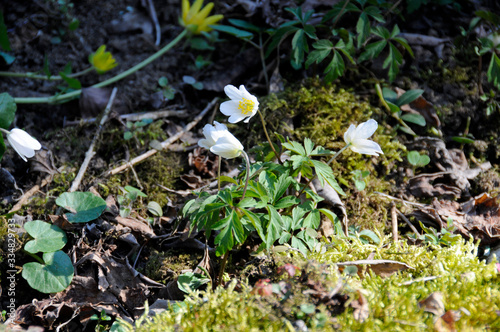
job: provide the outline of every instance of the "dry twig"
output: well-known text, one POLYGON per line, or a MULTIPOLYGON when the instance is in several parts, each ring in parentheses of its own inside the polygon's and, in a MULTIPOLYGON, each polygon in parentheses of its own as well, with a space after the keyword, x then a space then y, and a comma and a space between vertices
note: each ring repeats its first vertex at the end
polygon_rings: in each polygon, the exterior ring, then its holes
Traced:
MULTIPOLYGON (((183 136, 186 132, 190 131, 193 127, 197 125, 198 123, 215 104, 217 102, 217 98, 214 98, 196 118, 175 135, 166 140, 161 143, 161 150, 165 149, 183 136)), ((106 173, 107 176, 116 174, 122 172, 130 166, 138 163, 143 161, 156 153, 160 150, 152 149, 143 154, 136 157, 129 162, 123 165, 118 167, 111 170, 106 173)))
POLYGON ((77 190, 80 184, 88 166, 90 161, 95 153, 94 148, 102 130, 104 124, 107 120, 115 98, 117 92, 117 88, 114 88, 111 94, 110 98, 106 107, 103 113, 99 126, 96 131, 94 135, 93 139, 86 154, 85 158, 76 177, 73 182, 69 192, 73 192, 77 190))
MULTIPOLYGON (((124 114, 119 116, 120 119, 130 121, 138 121, 146 119, 150 119, 155 120, 161 118, 166 118, 171 116, 180 117, 188 117, 186 110, 160 110, 158 111, 124 114)), ((69 126, 84 124, 89 124, 97 121, 97 118, 90 118, 88 119, 84 119, 72 121, 68 121, 64 123, 64 127, 69 126)))

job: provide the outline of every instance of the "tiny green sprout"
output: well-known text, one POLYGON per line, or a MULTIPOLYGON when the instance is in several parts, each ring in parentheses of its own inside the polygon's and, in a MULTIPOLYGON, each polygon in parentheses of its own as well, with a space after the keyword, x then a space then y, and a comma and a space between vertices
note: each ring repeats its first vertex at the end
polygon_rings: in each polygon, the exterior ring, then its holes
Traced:
MULTIPOLYGON (((143 133, 144 131, 144 127, 152 123, 154 121, 151 119, 145 119, 135 122, 127 121, 126 126, 128 130, 124 132, 123 136, 124 140, 128 141, 134 137, 136 137, 137 138, 139 133, 143 133)), ((138 139, 141 145, 145 144, 143 139, 138 139)))
POLYGON ((365 189, 366 185, 365 179, 370 173, 369 171, 363 170, 365 171, 359 170, 355 170, 350 173, 353 175, 353 179, 355 186, 358 191, 362 191, 365 189))
POLYGON ((124 218, 129 217, 132 211, 132 204, 136 201, 138 197, 147 197, 147 195, 140 190, 134 187, 130 186, 123 187, 124 195, 118 195, 117 198, 118 203, 120 206, 119 210, 120 216, 124 218))
POLYGON ((408 161, 412 166, 417 167, 423 167, 429 164, 430 160, 429 156, 425 154, 421 154, 417 151, 410 151, 407 156, 408 161))
POLYGON ((185 75, 184 77, 183 75, 183 82, 186 84, 190 85, 197 90, 202 90, 203 88, 203 83, 201 82, 196 81, 196 80, 194 77, 185 75))
POLYGON ((168 100, 173 100, 175 97, 176 89, 171 85, 170 85, 168 80, 166 77, 162 77, 158 80, 158 84, 161 88, 162 96, 168 100))

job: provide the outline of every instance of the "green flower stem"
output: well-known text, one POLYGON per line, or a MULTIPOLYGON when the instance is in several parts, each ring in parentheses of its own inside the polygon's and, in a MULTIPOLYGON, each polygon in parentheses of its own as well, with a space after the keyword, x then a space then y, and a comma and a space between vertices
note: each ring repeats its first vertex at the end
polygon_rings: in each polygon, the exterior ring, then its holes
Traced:
POLYGON ((245 184, 241 200, 243 200, 245 197, 249 181, 250 167, 250 163, 248 155, 243 151, 242 152, 242 153, 246 162, 246 175, 245 184))
MULTIPOLYGON (((54 76, 40 75, 32 72, 22 73, 10 72, 6 72, 0 71, 0 76, 7 77, 23 78, 38 79, 52 81, 59 80, 63 80, 63 77, 59 76, 54 76)), ((73 78, 85 75, 93 70, 93 66, 88 68, 82 71, 72 74, 67 75, 68 77, 73 78)))
POLYGON ((222 259, 221 265, 217 282, 217 286, 222 285, 223 280, 223 276, 226 264, 227 264, 228 257, 229 255, 229 251, 227 251, 224 255, 222 259))
MULTIPOLYGON (((327 162, 327 165, 329 165, 344 151, 351 145, 351 143, 347 143, 343 148, 336 152, 334 156, 327 162)), ((299 197, 304 191, 317 176, 315 173, 304 186, 300 191, 298 194, 299 197)))
POLYGON ((218 162, 218 192, 220 191, 221 187, 221 178, 220 180, 221 172, 221 157, 219 156, 217 156, 218 162))
MULTIPOLYGON (((91 86, 94 88, 98 88, 106 86, 116 82, 130 75, 143 68, 163 55, 179 42, 187 33, 187 30, 183 30, 177 37, 168 44, 151 56, 133 67, 109 79, 99 83, 91 86)), ((35 98, 14 98, 15 104, 36 103, 50 103, 65 102, 77 97, 81 94, 82 90, 77 90, 65 94, 48 97, 35 98)))
POLYGON ((279 163, 282 164, 281 159, 281 155, 277 153, 271 140, 268 134, 266 127, 265 121, 261 112, 259 111, 261 110, 257 110, 258 113, 262 122, 265 135, 269 143, 272 150, 277 158, 279 163))
POLYGON ((3 128, 0 128, 0 131, 6 134, 7 135, 11 134, 9 133, 11 132, 3 128))

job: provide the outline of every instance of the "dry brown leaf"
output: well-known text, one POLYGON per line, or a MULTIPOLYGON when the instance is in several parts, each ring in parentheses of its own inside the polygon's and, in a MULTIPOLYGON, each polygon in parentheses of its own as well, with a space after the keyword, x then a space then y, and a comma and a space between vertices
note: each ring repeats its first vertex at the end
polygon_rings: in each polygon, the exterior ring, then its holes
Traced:
POLYGON ((351 302, 351 307, 354 308, 353 315, 354 319, 360 322, 364 322, 369 316, 369 306, 367 301, 364 295, 358 290, 357 292, 358 294, 358 299, 351 302))
POLYGON ((437 316, 442 316, 445 312, 445 307, 443 303, 443 294, 439 292, 433 292, 433 293, 423 300, 418 303, 418 306, 422 308, 426 311, 431 313, 437 316))
POLYGON ((354 266, 358 267, 358 274, 363 272, 360 267, 365 267, 373 271, 374 273, 383 277, 387 277, 397 272, 402 271, 408 269, 413 269, 413 267, 401 262, 390 260, 359 260, 355 261, 352 261, 336 263, 339 268, 339 270, 343 270, 344 266, 354 266))
POLYGON ((126 227, 128 227, 134 232, 135 232, 139 233, 148 238, 154 237, 155 235, 154 231, 151 229, 150 225, 132 218, 124 218, 120 216, 116 216, 115 219, 118 223, 126 227))

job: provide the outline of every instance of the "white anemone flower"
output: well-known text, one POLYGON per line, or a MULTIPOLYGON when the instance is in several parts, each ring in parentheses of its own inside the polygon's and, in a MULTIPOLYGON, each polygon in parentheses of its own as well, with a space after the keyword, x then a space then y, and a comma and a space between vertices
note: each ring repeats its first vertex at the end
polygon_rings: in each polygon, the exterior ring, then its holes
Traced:
POLYGON ((211 147, 215 145, 217 140, 223 136, 224 136, 227 131, 228 133, 228 130, 226 126, 216 121, 214 121, 215 126, 208 124, 206 124, 203 129, 203 133, 205 137, 205 139, 201 139, 198 141, 198 145, 208 150, 210 150, 211 147))
POLYGON ((17 128, 13 128, 7 135, 7 139, 10 144, 23 160, 27 162, 27 158, 32 158, 35 154, 35 150, 41 150, 41 144, 35 139, 23 130, 17 128))
POLYGON ((215 126, 208 124, 203 128, 203 132, 205 136, 205 139, 201 139, 198 141, 198 145, 205 148, 210 150, 211 152, 220 156, 224 158, 229 159, 235 158, 241 155, 244 149, 240 141, 236 138, 228 131, 226 126, 215 121, 214 120, 215 126))
POLYGON ((224 89, 225 93, 231 100, 222 103, 220 107, 221 112, 225 115, 229 117, 228 121, 231 123, 236 123, 242 120, 246 123, 248 123, 251 117, 252 117, 256 114, 258 109, 259 103, 256 97, 248 92, 244 86, 240 84, 239 91, 235 86, 231 85, 227 85, 224 89))
POLYGON ((352 151, 362 154, 372 155, 377 156, 383 153, 380 146, 375 142, 367 139, 374 134, 378 127, 377 121, 371 119, 357 126, 351 124, 347 131, 344 134, 344 141, 348 144, 352 151))

